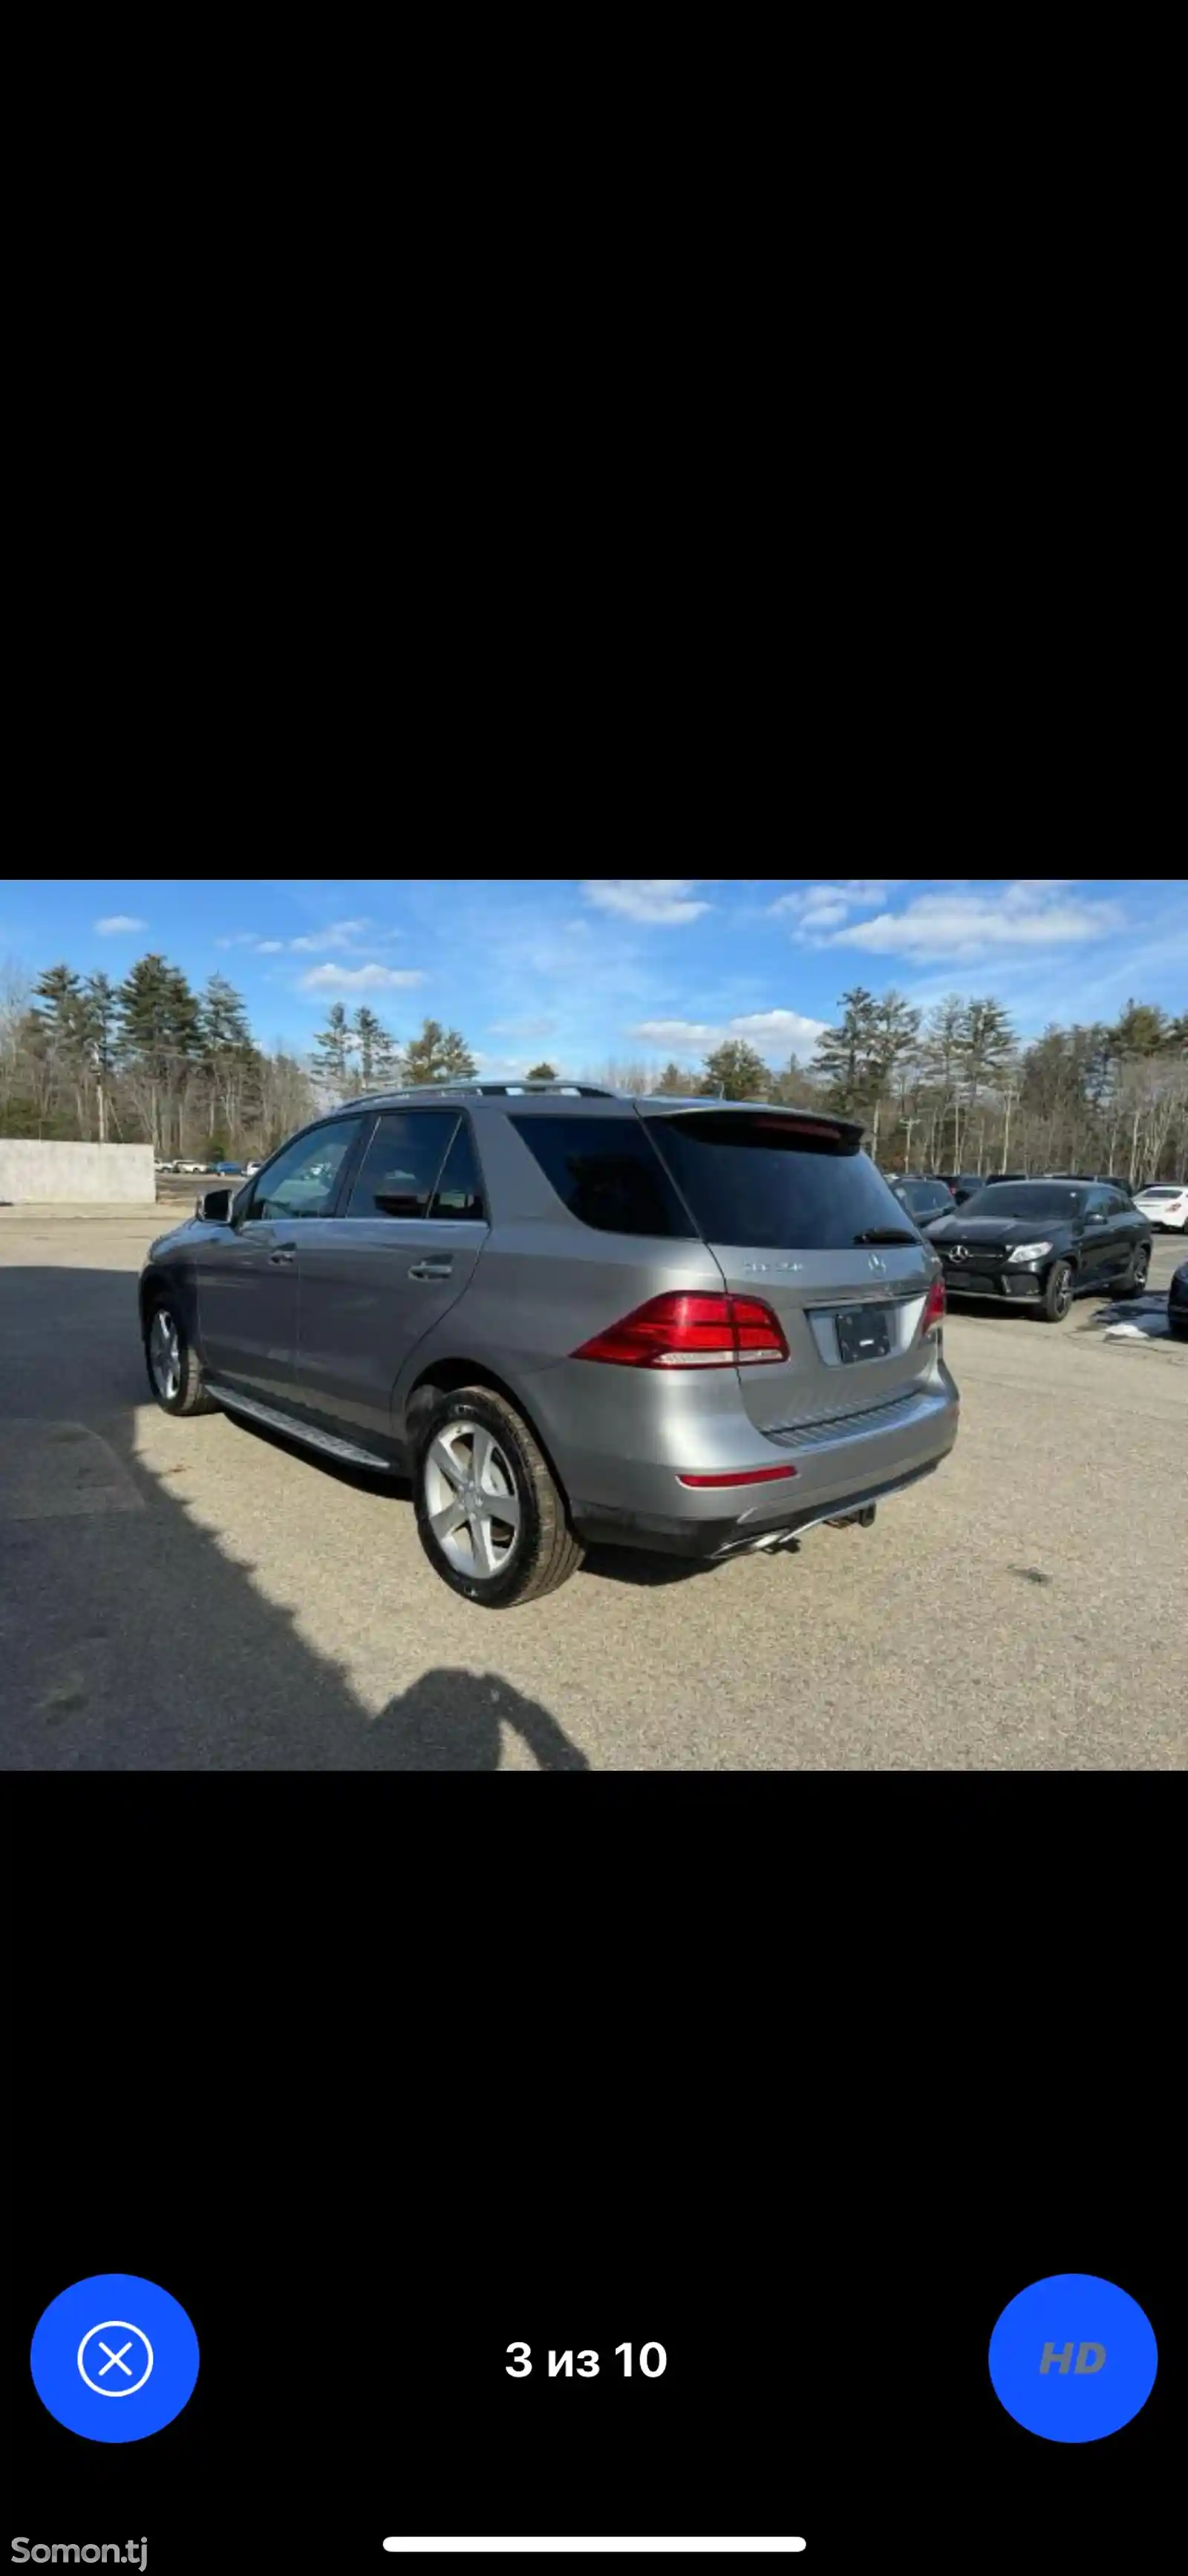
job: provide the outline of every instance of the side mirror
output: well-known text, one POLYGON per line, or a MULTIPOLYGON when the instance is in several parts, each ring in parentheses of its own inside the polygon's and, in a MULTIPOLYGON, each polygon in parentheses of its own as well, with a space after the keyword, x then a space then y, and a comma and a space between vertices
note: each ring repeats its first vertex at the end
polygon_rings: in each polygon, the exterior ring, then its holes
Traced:
POLYGON ((224 1223, 229 1222, 232 1193, 226 1186, 207 1190, 197 1196, 194 1212, 198 1218, 207 1222, 224 1223))

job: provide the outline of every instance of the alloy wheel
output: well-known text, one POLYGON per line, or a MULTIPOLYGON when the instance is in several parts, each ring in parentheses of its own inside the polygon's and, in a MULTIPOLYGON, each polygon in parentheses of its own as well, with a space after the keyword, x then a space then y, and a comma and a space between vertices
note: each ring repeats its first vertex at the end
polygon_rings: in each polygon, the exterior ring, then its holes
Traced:
POLYGON ((166 1308, 158 1308, 152 1319, 149 1344, 149 1360, 154 1385, 160 1397, 167 1402, 175 1402, 181 1387, 181 1357, 178 1330, 173 1317, 166 1308))
POLYGON ((484 1425, 462 1419, 447 1423, 428 1444, 423 1467, 423 1488, 429 1525, 440 1548, 456 1571, 473 1579, 490 1580, 504 1572, 520 1547, 521 1505, 512 1468, 498 1440, 484 1425))

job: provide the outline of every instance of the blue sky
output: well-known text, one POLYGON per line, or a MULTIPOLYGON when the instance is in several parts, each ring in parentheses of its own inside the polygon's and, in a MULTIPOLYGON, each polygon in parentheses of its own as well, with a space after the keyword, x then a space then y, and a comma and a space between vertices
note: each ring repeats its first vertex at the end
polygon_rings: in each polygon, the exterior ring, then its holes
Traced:
POLYGON ((544 1056, 571 1075, 615 1059, 696 1061, 725 1034, 746 1036, 773 1066, 809 1053, 847 986, 895 987, 925 1008, 948 992, 996 994, 1027 1037, 1051 1019, 1111 1018, 1131 995, 1181 1012, 1188 1006, 1188 887, 1158 880, 618 879, 188 881, 173 879, 10 884, 0 895, 0 954, 35 974, 63 958, 84 973, 102 965, 118 980, 140 953, 158 948, 198 986, 218 969, 243 993, 257 1040, 306 1051, 333 1000, 369 1003, 399 1040, 429 1015, 460 1028, 487 1073, 510 1076, 544 1056))

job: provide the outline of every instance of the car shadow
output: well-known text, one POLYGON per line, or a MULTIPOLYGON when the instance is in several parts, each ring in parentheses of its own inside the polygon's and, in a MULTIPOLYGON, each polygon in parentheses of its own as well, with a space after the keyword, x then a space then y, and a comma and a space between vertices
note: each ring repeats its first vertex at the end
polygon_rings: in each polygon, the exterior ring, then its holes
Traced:
MULTIPOLYGON (((298 1612, 270 1601, 196 1517, 185 1497, 186 1437, 217 1426, 179 1422, 173 1459, 154 1471, 137 1451, 137 1421, 149 1398, 139 1340, 135 1277, 126 1271, 0 1264, 0 1569, 0 1768, 23 1770, 196 1770, 497 1771, 511 1733, 542 1770, 586 1770, 590 1763, 545 1705, 517 1690, 498 1670, 436 1664, 370 1714, 339 1664, 298 1632, 298 1612)), ((306 1608, 333 1574, 307 1562, 293 1564, 293 1592, 306 1608)))

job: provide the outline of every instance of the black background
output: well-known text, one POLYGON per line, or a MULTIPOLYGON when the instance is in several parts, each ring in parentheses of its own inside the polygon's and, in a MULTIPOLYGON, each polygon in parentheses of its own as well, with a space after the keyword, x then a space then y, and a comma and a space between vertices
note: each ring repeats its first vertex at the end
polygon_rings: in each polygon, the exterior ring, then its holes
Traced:
POLYGON ((1183 2408, 1182 2304, 1169 2103, 1173 2022, 1154 1898, 1161 1827, 1154 1810, 1128 1886, 1105 1796, 1145 1797, 1136 1783, 948 1782, 621 1783, 554 1818, 549 1847, 462 1782, 423 1782, 416 1843, 372 1780, 26 1782, 30 1848, 17 1868, 29 1966, 13 2064, 16 2162, 5 2420, 13 2429, 6 2529, 44 2541, 148 2538, 152 2570, 317 2563, 382 2568, 384 2533, 804 2533, 807 2566, 862 2567, 901 2543, 925 2567, 1071 2555, 1127 2566, 1170 2511, 1168 2425, 1183 2408), (1136 2421, 1104 2443, 1065 2449, 1023 2433, 993 2397, 985 2353, 1000 2308, 1033 2278, 1069 2269, 1101 2272, 1141 2301, 1161 2348, 1156 2390, 1136 2421), (143 2444, 90 2445, 47 2416, 28 2377, 28 2344, 41 2309, 71 2281, 108 2269, 139 2273, 168 2287, 194 2319, 203 2359, 194 2398, 173 2425, 143 2444), (96 1964, 94 1898, 76 1908, 70 1887, 124 1883, 139 1864, 139 1924, 160 1924, 152 1955, 123 1983, 96 1964), (1110 1904, 1091 1939, 1074 1896, 1114 1841, 1110 1904), (614 2346, 663 2343, 664 2377, 622 2379, 614 2346), (599 2352, 598 2379, 548 2378, 548 2349, 599 2352), (1064 1900, 1048 1853, 1057 1812, 1079 1857, 1064 1900), (532 2345, 531 2378, 507 2376, 508 2344, 532 2345), (53 1842, 39 1841, 42 1792, 52 1792, 53 1842))

